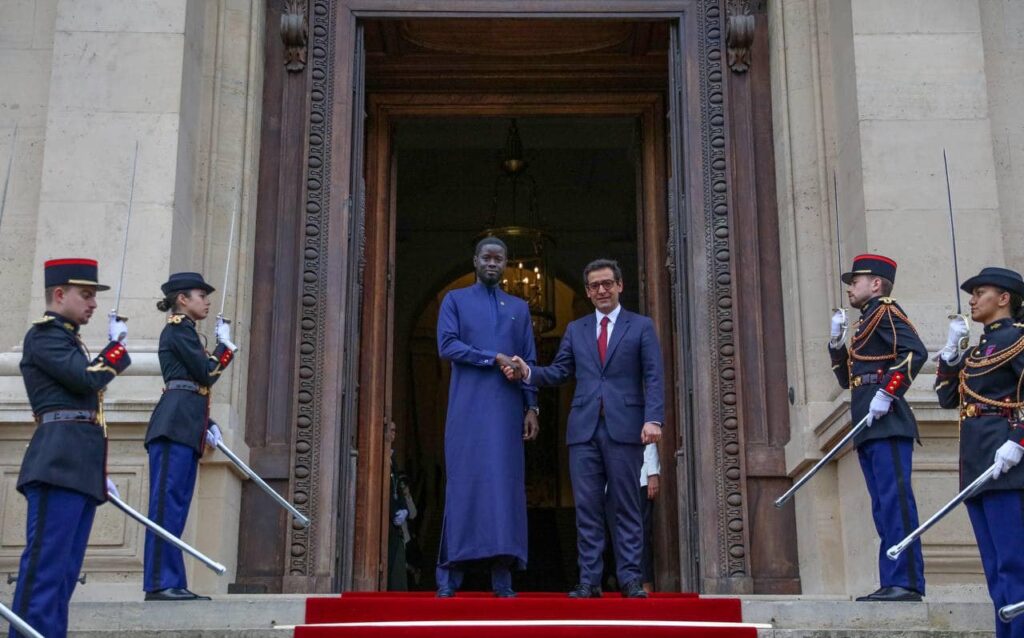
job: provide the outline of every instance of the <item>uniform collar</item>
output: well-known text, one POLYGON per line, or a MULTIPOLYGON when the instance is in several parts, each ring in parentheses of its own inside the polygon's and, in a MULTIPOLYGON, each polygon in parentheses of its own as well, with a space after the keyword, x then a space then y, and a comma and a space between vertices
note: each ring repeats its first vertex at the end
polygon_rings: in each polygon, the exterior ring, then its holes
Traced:
POLYGON ((1003 328, 1008 327, 1013 325, 1013 318, 1001 318, 990 323, 985 326, 984 331, 987 334, 1003 328))
POLYGON ((76 323, 58 313, 51 311, 46 311, 43 315, 53 317, 56 323, 73 334, 78 334, 80 326, 76 323))
POLYGON ((496 284, 495 286, 489 286, 477 279, 474 285, 480 288, 483 292, 487 294, 496 296, 497 292, 500 288, 500 284, 496 284))
POLYGON ((190 326, 195 326, 196 322, 186 314, 182 313, 172 313, 168 318, 167 323, 172 324, 179 324, 183 323, 190 326))
POLYGON ((869 314, 885 301, 891 302, 891 298, 880 296, 876 296, 867 301, 863 307, 860 310, 862 316, 869 314))

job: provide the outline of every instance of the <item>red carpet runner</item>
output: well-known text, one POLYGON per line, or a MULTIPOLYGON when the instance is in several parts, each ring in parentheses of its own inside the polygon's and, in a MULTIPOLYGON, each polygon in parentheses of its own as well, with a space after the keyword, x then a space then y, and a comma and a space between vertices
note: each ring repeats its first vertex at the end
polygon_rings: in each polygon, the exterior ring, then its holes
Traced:
POLYGON ((491 594, 462 592, 452 599, 439 600, 430 592, 389 593, 351 592, 338 597, 311 598, 307 600, 306 624, 295 628, 295 638, 471 638, 540 638, 613 637, 659 638, 663 637, 756 638, 757 630, 752 626, 742 626, 741 601, 727 598, 701 598, 693 594, 658 594, 646 600, 624 599, 614 594, 600 599, 571 600, 561 593, 521 593, 515 599, 496 599, 491 594))

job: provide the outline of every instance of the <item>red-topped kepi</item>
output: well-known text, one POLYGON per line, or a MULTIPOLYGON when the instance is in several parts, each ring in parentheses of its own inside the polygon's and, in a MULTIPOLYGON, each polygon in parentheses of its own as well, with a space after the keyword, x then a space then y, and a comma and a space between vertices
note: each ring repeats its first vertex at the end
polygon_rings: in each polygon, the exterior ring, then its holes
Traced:
POLYGON ((855 257, 851 271, 841 274, 842 282, 848 285, 851 283, 854 276, 864 274, 882 277, 894 283, 897 266, 896 262, 890 258, 881 255, 873 254, 862 254, 855 257))
POLYGON ((103 285, 98 282, 98 264, 96 260, 85 258, 63 258, 44 261, 44 288, 65 285, 92 286, 98 291, 110 290, 110 286, 103 285))

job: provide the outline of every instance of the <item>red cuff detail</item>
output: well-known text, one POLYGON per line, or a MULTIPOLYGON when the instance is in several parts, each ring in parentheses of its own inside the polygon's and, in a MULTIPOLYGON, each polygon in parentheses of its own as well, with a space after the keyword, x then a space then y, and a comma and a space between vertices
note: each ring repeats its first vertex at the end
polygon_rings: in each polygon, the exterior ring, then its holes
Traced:
POLYGON ((902 372, 896 372, 893 373, 888 383, 885 388, 885 391, 890 394, 895 396, 900 388, 902 387, 905 376, 902 372))
POLYGON ((1024 422, 1011 422, 1011 426, 1008 439, 1009 440, 1013 441, 1019 445, 1024 445, 1023 440, 1024 442, 1024 422))
POLYGON ((227 366, 233 358, 233 351, 226 347, 224 351, 220 356, 219 363, 222 368, 227 366))
POLYGON ((118 343, 112 347, 108 347, 108 349, 104 351, 103 356, 108 362, 111 365, 116 367, 127 352, 125 348, 122 344, 118 343))

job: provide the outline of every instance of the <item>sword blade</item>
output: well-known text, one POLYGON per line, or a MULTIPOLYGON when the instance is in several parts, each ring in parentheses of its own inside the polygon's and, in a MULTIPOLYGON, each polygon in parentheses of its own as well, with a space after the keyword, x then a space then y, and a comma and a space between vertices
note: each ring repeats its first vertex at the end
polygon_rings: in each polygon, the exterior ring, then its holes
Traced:
POLYGON ((37 631, 30 625, 4 605, 0 604, 0 615, 9 622, 9 624, 23 636, 27 638, 44 638, 44 636, 37 631))
POLYGON ((226 250, 226 259, 224 277, 224 283, 221 290, 221 302, 220 311, 218 317, 223 318, 224 311, 227 295, 227 287, 229 279, 233 241, 235 230, 236 221, 240 208, 239 199, 236 198, 233 209, 229 235, 229 239, 226 250))
POLYGON ((125 269, 128 240, 129 235, 130 221, 132 214, 136 173, 139 148, 139 142, 136 141, 130 185, 130 191, 128 209, 125 227, 121 259, 120 273, 116 292, 116 296, 114 310, 114 314, 118 314, 122 290, 125 269))
POLYGON ((198 550, 187 544, 158 524, 131 507, 111 492, 107 491, 108 500, 130 517, 146 527, 159 537, 182 551, 191 555, 204 564, 217 574, 222 575, 226 572, 226 568, 221 564, 213 560, 198 550))
POLYGON ((974 481, 904 539, 887 550, 886 554, 889 559, 895 560, 915 541, 965 500, 970 497, 982 486, 991 479, 995 469, 994 463, 974 481))
POLYGON ((850 441, 867 426, 868 414, 859 422, 824 456, 788 490, 781 496, 774 501, 775 508, 780 508, 805 484, 823 467, 835 457, 846 445, 850 441))
POLYGON ((943 157, 947 195, 947 200, 950 223, 954 268, 954 288, 957 305, 957 315, 963 315, 960 298, 958 266, 957 247, 953 210, 951 198, 951 192, 949 176, 947 155, 945 149, 943 149, 943 157))
POLYGON ((221 441, 217 443, 217 448, 235 465, 261 488, 265 492, 290 513, 295 520, 299 522, 302 527, 308 527, 310 523, 310 519, 297 510, 291 503, 279 494, 234 453, 221 441))
POLYGON ((1003 622, 1008 623, 1018 616, 1024 613, 1024 601, 1022 601, 1017 603, 1004 606, 999 611, 999 617, 1003 622))

